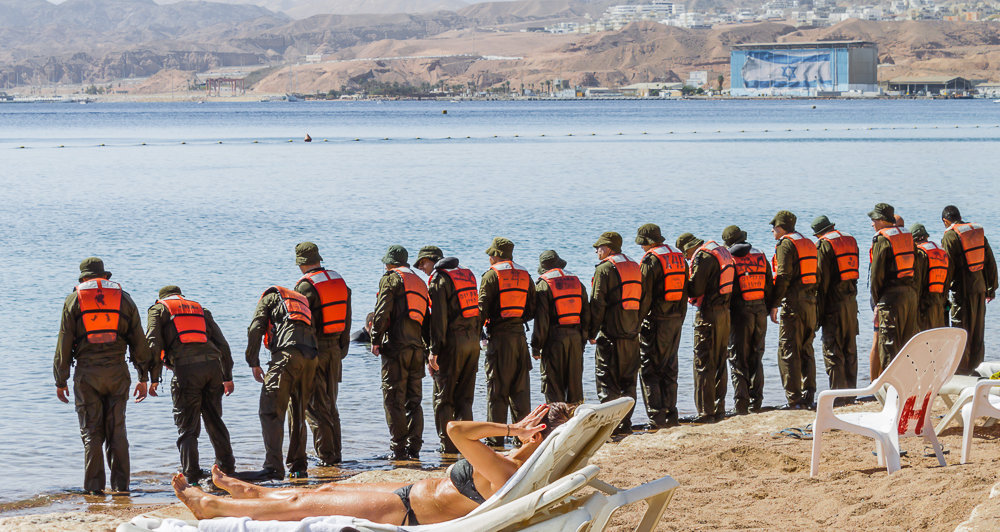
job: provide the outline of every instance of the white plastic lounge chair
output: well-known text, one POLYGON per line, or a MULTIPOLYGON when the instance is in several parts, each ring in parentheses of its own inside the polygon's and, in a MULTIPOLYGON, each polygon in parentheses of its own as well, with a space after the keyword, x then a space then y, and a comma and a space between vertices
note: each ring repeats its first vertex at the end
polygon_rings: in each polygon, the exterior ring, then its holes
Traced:
POLYGON ((976 419, 980 417, 1000 418, 1000 397, 990 393, 991 388, 1000 387, 1000 380, 982 380, 977 383, 970 394, 969 404, 965 404, 961 410, 962 420, 964 425, 961 458, 961 463, 965 464, 969 458, 976 419))
MULTIPOLYGON (((567 475, 585 467, 592 456, 610 437, 612 432, 632 407, 635 402, 629 398, 622 398, 602 404, 586 404, 578 407, 573 418, 553 431, 532 455, 507 482, 504 486, 467 516, 448 522, 457 523, 511 502, 523 496, 536 491, 567 475)), ((156 530, 160 520, 146 516, 140 516, 118 527, 117 532, 133 532, 156 530)), ((427 528, 420 526, 404 527, 390 527, 394 530, 416 531, 438 529, 443 525, 438 523, 427 528)), ((382 530, 377 527, 370 530, 382 530)), ((471 528, 462 532, 471 532, 471 528)))
POLYGON ((930 422, 931 406, 941 387, 955 372, 965 346, 966 331, 956 328, 938 328, 919 333, 910 339, 876 381, 864 389, 829 390, 819 393, 816 418, 813 424, 813 445, 810 476, 815 476, 818 470, 823 432, 835 429, 845 430, 875 439, 878 466, 886 465, 889 475, 900 469, 899 438, 907 436, 921 436, 931 443, 941 466, 947 465, 930 422), (836 415, 833 410, 834 399, 838 397, 851 397, 871 394, 888 384, 883 409, 879 412, 868 412, 836 415))
MULTIPOLYGON (((983 379, 988 379, 1000 370, 1000 363, 994 362, 984 362, 975 369, 976 376, 958 375, 953 376, 939 391, 939 396, 949 409, 935 428, 935 433, 939 435, 944 431, 953 420, 962 423, 961 411, 963 407, 971 402, 976 384, 983 379)), ((989 393, 995 396, 1000 396, 1000 388, 992 389, 989 393)), ((984 426, 991 426, 997 421, 991 417, 984 426)))

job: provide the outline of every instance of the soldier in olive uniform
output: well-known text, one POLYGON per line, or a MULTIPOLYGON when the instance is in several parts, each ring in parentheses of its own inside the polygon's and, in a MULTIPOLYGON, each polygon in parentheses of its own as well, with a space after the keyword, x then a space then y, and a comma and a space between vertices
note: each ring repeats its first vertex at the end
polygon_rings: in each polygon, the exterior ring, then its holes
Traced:
POLYGON ((583 403, 583 351, 590 325, 590 311, 586 288, 577 277, 564 271, 567 263, 553 250, 547 250, 540 255, 538 272, 540 276, 535 285, 536 305, 531 341, 532 356, 541 363, 541 388, 547 402, 565 402, 571 404, 583 403), (562 313, 558 304, 565 307, 562 313))
POLYGON ((705 242, 690 233, 684 233, 678 237, 676 244, 691 262, 690 271, 689 296, 698 309, 694 321, 694 351, 695 403, 699 414, 694 422, 711 423, 725 419, 726 372, 726 356, 730 333, 730 300, 734 272, 731 254, 726 249, 724 255, 728 257, 728 264, 724 265, 708 249, 705 242), (729 268, 728 289, 724 272, 725 268, 729 268))
POLYGON ((317 364, 311 397, 306 405, 305 420, 312 429, 314 448, 322 466, 332 466, 340 463, 342 459, 341 425, 337 403, 339 384, 342 380, 342 360, 347 356, 351 331, 351 290, 337 273, 322 267, 318 246, 311 242, 301 242, 295 248, 296 262, 303 276, 295 286, 295 290, 306 297, 313 317, 317 340, 317 364), (319 289, 330 295, 321 296, 319 289))
POLYGON ((391 245, 382 259, 386 271, 380 280, 372 327, 372 353, 381 357, 381 373, 384 410, 391 437, 389 458, 397 460, 418 459, 422 444, 423 420, 422 399, 422 380, 425 375, 424 365, 426 354, 423 338, 423 324, 426 319, 429 301, 426 286, 409 268, 407 250, 399 245, 391 245))
POLYGON ((723 241, 733 256, 736 269, 736 279, 730 299, 730 314, 731 322, 729 342, 729 363, 732 374, 735 413, 740 415, 758 411, 762 408, 764 379, 762 360, 764 353, 768 311, 766 301, 773 287, 771 267, 764 253, 746 242, 747 234, 737 226, 732 225, 725 228, 722 234, 723 241))
POLYGON ((968 333, 966 348, 958 369, 959 373, 972 373, 979 364, 983 362, 985 353, 984 335, 986 304, 994 299, 998 284, 998 273, 996 260, 982 227, 977 224, 964 222, 957 206, 949 205, 942 210, 942 221, 946 229, 942 239, 942 247, 948 254, 953 274, 951 285, 951 326, 964 328, 968 333), (961 235, 965 235, 970 245, 966 246, 961 235))
POLYGON ((815 245, 808 239, 795 231, 796 215, 786 210, 777 212, 771 221, 773 235, 777 243, 773 261, 774 287, 767 301, 772 322, 777 324, 780 312, 778 363, 789 408, 811 408, 816 390, 815 362, 813 346, 817 321, 817 301, 816 296, 817 274, 815 245), (798 251, 797 240, 803 248, 803 252, 798 251), (811 248, 811 256, 807 250, 811 248))
POLYGON ((897 227, 893 206, 879 202, 869 214, 873 228, 877 231, 892 231, 885 233, 875 233, 872 245, 872 263, 870 269, 870 292, 879 327, 878 338, 880 364, 883 371, 907 341, 918 331, 917 320, 919 293, 918 280, 923 276, 917 270, 913 237, 905 227, 897 227))
POLYGON ((263 293, 255 309, 248 331, 248 341, 245 357, 255 379, 262 384, 259 402, 259 413, 265 450, 264 468, 251 478, 258 480, 281 479, 285 475, 282 460, 285 415, 289 415, 289 444, 286 459, 290 478, 306 478, 308 465, 306 451, 305 408, 312 395, 317 363, 317 343, 310 309, 306 298, 297 292, 273 285, 263 293), (266 372, 261 368, 259 355, 262 338, 271 354, 266 372))
POLYGON ((916 253, 917 269, 923 272, 922 278, 918 280, 919 301, 918 306, 918 331, 948 326, 947 310, 948 306, 947 291, 952 281, 952 270, 947 252, 935 243, 929 240, 929 234, 923 224, 916 223, 911 225, 909 229, 916 245, 916 253), (938 255, 937 260, 933 259, 930 254, 938 255))
MULTIPOLYGON (((526 269, 513 262, 514 243, 507 238, 495 237, 486 252, 492 267, 481 276, 479 292, 479 314, 484 319, 488 338, 485 367, 488 393, 487 418, 489 422, 506 423, 509 408, 514 421, 519 420, 530 413, 529 372, 532 366, 526 336, 526 323, 534 318, 536 301, 535 288, 526 269)), ((503 438, 491 438, 487 441, 494 446, 503 446, 503 438)))
POLYGON ((811 226, 815 235, 818 239, 817 250, 818 288, 817 293, 817 314, 822 331, 823 355, 831 389, 855 388, 857 384, 857 337, 859 330, 857 300, 857 279, 859 275, 858 247, 854 238, 843 231, 838 231, 826 215, 815 218, 811 226), (840 245, 840 250, 834 248, 840 245))
POLYGON ((170 389, 173 405, 174 422, 178 430, 177 446, 180 454, 181 470, 189 483, 195 483, 210 473, 201 469, 199 463, 198 441, 202 419, 215 453, 215 463, 227 474, 234 474, 235 462, 228 429, 222 419, 222 396, 232 394, 234 387, 232 371, 234 365, 229 345, 209 311, 196 302, 184 298, 180 288, 173 284, 159 289, 158 300, 148 310, 146 338, 155 363, 150 374, 150 395, 155 396, 164 366, 172 369, 173 373, 170 389))
POLYGON ((672 427, 678 424, 677 398, 678 354, 681 332, 687 310, 688 266, 682 252, 665 244, 660 228, 650 222, 638 228, 635 241, 645 252, 640 264, 642 283, 642 297, 639 314, 642 323, 639 334, 640 344, 640 381, 649 423, 648 429, 672 427), (669 273, 673 278, 667 279, 669 273))
POLYGON ((68 404, 70 368, 75 362, 74 385, 74 400, 84 447, 85 471, 84 490, 92 494, 102 494, 105 487, 103 447, 109 461, 111 489, 116 492, 129 492, 130 464, 125 419, 125 411, 131 383, 125 357, 126 347, 131 353, 131 360, 137 371, 139 380, 133 393, 138 403, 147 396, 148 369, 153 362, 143 333, 138 309, 131 298, 118 284, 110 281, 111 273, 105 270, 102 259, 91 257, 81 262, 79 284, 64 302, 53 365, 57 399, 68 404))
POLYGON ((460 266, 457 257, 444 257, 441 249, 434 246, 426 246, 420 249, 415 266, 429 276, 428 290, 431 302, 431 314, 425 332, 430 354, 427 365, 433 379, 433 403, 436 429, 441 443, 441 452, 454 453, 459 452, 448 436, 446 429, 448 422, 455 420, 471 421, 480 355, 479 337, 482 326, 478 306, 478 290, 474 274, 469 270, 460 266))

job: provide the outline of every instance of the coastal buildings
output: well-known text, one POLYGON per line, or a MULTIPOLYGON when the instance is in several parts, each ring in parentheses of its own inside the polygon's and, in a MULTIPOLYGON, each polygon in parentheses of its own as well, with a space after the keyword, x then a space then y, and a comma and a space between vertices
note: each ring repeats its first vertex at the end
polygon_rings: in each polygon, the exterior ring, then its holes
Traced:
POLYGON ((744 44, 731 47, 731 96, 834 96, 852 93, 858 95, 878 92, 876 67, 878 59, 877 47, 874 43, 865 41, 826 41, 822 42, 744 44))
POLYGON ((890 94, 895 93, 902 96, 932 96, 936 95, 949 96, 965 96, 971 93, 974 84, 964 78, 953 76, 933 76, 929 77, 911 77, 890 79, 887 84, 887 88, 890 94))

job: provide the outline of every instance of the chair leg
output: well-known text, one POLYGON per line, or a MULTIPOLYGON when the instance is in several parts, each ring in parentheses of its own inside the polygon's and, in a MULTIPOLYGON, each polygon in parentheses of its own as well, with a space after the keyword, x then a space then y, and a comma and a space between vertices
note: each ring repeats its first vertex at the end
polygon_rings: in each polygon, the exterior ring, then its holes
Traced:
POLYGON ((882 443, 877 437, 875 440, 875 449, 877 461, 877 466, 881 467, 885 467, 885 456, 882 443))
POLYGON ((823 432, 821 427, 817 427, 815 423, 814 426, 811 462, 810 473, 810 477, 815 477, 818 472, 818 468, 819 464, 822 445, 821 442, 823 432))
POLYGON ((950 403, 948 412, 944 416, 935 428, 935 433, 940 434, 953 421, 957 419, 960 424, 963 423, 960 414, 963 406, 971 400, 971 394, 966 394, 964 391, 955 402, 945 401, 946 404, 950 403))
POLYGON ((966 463, 971 454, 971 445, 975 427, 974 424, 975 417, 974 416, 975 402, 967 408, 963 408, 962 413, 962 417, 964 425, 963 430, 963 434, 961 458, 961 463, 964 464, 966 463))
POLYGON ((924 438, 931 443, 940 466, 944 467, 947 466, 943 453, 942 448, 933 430, 927 424, 923 428, 924 438))
POLYGON ((882 446, 885 452, 885 461, 888 475, 901 470, 900 459, 900 452, 898 438, 892 438, 893 434, 891 432, 886 441, 882 442, 882 446))

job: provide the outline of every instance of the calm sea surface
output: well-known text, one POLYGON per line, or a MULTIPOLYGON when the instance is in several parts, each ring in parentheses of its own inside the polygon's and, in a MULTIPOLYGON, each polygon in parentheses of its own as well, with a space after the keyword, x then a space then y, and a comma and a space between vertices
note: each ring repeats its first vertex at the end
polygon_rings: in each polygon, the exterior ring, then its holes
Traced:
MULTIPOLYGON (((62 301, 75 285, 81 258, 99 255, 144 312, 161 286, 174 283, 213 312, 234 350, 236 392, 223 403, 240 469, 258 469, 264 457, 257 411, 259 387, 243 360, 249 318, 261 291, 271 284, 292 285, 299 275, 292 247, 303 239, 318 242, 328 267, 339 270, 354 290, 354 317, 359 322, 372 308, 385 247, 399 243, 414 253, 423 245, 436 244, 478 273, 488 269, 485 249, 494 235, 514 240, 516 260, 534 271, 540 251, 556 248, 579 276, 589 280, 596 259, 591 244, 603 230, 623 233, 626 253, 638 258, 642 250, 631 241, 639 224, 657 222, 670 242, 682 231, 717 239, 725 225, 739 224, 758 248, 773 251, 768 221, 779 208, 795 211, 803 230, 816 215, 825 214, 866 247, 871 231, 866 214, 877 201, 891 202, 908 223, 923 222, 936 240, 941 236, 940 208, 952 202, 997 240, 1000 148, 1000 105, 978 101, 463 102, 0 105, 0 173, 4 200, 0 205, 0 278, 4 287, 0 302, 0 467, 4 475, 0 504, 43 496, 69 506, 86 504, 74 491, 82 485, 82 449, 74 409, 55 398, 51 366, 62 301), (307 132, 315 142, 300 142, 307 132)), ((390 466, 374 458, 388 445, 379 387, 379 362, 354 344, 345 363, 339 404, 344 432, 344 471, 313 469, 314 478, 390 466)), ((135 501, 167 500, 168 478, 178 463, 169 397, 161 396, 127 408, 135 501)), ((693 413, 690 322, 681 341, 679 403, 682 415, 693 413)), ((776 325, 768 333, 765 404, 784 403, 776 368, 776 325)), ((859 372, 866 376, 871 334, 866 280, 861 280, 859 372)), ((427 378, 424 386, 426 429, 423 468, 438 465, 427 378)), ((586 399, 595 400, 592 347, 587 346, 586 399)), ((997 346, 996 302, 988 308, 987 345, 997 346)), ((486 385, 481 381, 474 410, 484 417, 486 385)), ((212 453, 203 432, 202 463, 210 466, 212 453)), ((540 403, 537 365, 532 374, 533 400, 540 403)), ((827 380, 818 356, 820 389, 827 380)), ((640 404, 634 422, 646 420, 640 404)))

